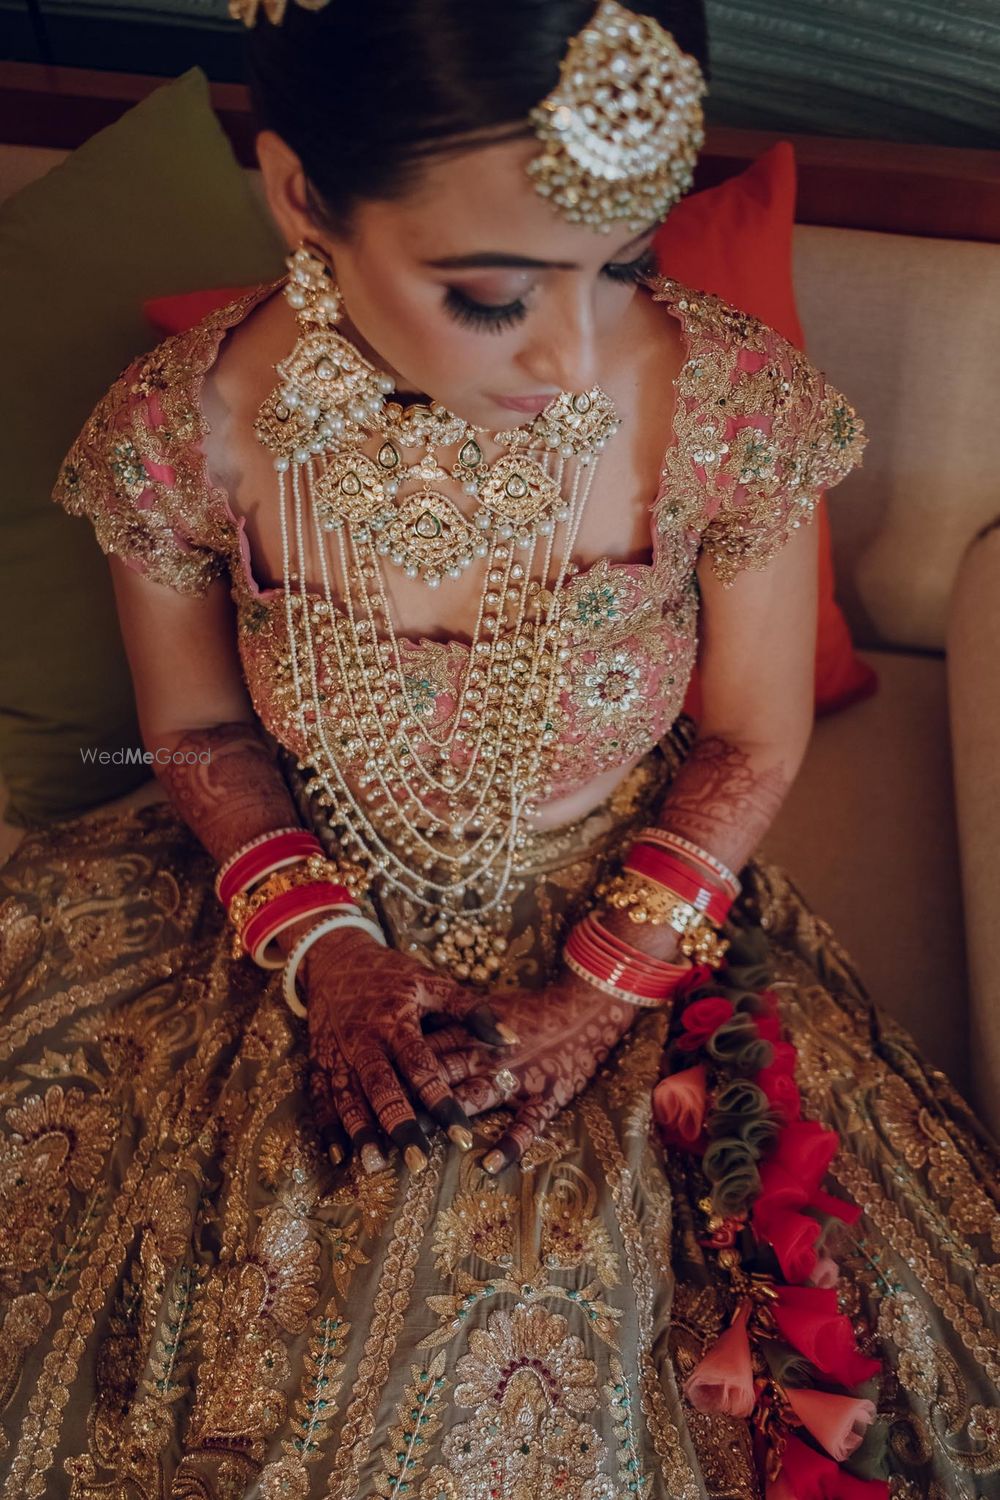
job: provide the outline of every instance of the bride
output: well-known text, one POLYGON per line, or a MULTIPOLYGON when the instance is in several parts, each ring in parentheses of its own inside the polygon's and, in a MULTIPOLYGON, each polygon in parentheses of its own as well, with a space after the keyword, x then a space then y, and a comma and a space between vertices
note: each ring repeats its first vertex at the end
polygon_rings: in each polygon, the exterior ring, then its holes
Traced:
POLYGON ((231 0, 245 28, 262 178, 288 269, 134 360, 98 403, 61 467, 54 499, 91 522, 111 567, 143 733, 168 800, 28 836, 0 877, 3 1086, 3 1497, 487 1500, 959 1497, 998 1493, 996 1153, 966 1105, 869 1000, 849 957, 783 871, 754 857, 802 761, 811 730, 818 497, 860 462, 867 435, 851 404, 783 337, 722 300, 655 274, 654 235, 693 179, 708 69, 704 18, 697 0, 505 0, 231 0), (681 710, 696 656, 704 706, 697 724, 681 710))

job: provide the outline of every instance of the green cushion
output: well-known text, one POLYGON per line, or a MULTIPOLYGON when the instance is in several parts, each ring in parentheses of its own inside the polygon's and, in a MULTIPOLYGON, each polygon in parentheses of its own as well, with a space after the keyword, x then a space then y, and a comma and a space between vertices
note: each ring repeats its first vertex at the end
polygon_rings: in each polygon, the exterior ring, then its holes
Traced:
POLYGON ((0 207, 0 476, 0 771, 10 800, 3 816, 19 827, 40 827, 122 794, 150 777, 149 766, 85 761, 82 752, 117 752, 141 746, 130 677, 118 626, 110 573, 88 522, 68 515, 50 499, 59 464, 97 400, 133 357, 159 342, 141 313, 143 298, 178 292, 267 281, 281 274, 285 248, 236 159, 211 107, 208 79, 195 68, 156 91, 0 207))

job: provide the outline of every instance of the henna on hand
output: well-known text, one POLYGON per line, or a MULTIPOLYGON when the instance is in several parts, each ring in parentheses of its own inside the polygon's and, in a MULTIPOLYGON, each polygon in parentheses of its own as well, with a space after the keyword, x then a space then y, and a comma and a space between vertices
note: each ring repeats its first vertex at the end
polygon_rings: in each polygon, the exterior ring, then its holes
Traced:
POLYGON ((495 1010, 518 1034, 522 1040, 500 1059, 468 1044, 462 1045, 453 1027, 428 1035, 428 1045, 439 1055, 443 1069, 454 1085, 454 1094, 471 1116, 495 1108, 509 1098, 494 1080, 500 1066, 514 1072, 520 1086, 514 1098, 521 1102, 514 1119, 483 1161, 484 1167, 494 1173, 520 1158, 557 1112, 581 1093, 603 1062, 636 1021, 640 1009, 596 990, 572 973, 564 973, 544 991, 501 992, 491 996, 495 1010))
POLYGON ((479 994, 462 989, 450 976, 433 970, 398 950, 383 947, 361 930, 346 927, 320 937, 306 955, 305 972, 310 1055, 346 1133, 357 1150, 374 1144, 376 1123, 402 1152, 411 1171, 426 1166, 428 1141, 418 1121, 407 1087, 432 1119, 464 1150, 473 1145, 468 1116, 453 1092, 438 1057, 421 1029, 422 1018, 437 1011, 460 1022, 485 1044, 509 1050, 509 1043, 497 1029, 495 1015, 479 994))

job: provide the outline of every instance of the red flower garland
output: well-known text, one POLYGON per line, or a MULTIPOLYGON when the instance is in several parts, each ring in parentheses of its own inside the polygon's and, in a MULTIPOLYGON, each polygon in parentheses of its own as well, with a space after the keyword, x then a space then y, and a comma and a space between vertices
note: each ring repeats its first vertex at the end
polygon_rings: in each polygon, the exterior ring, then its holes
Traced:
MULTIPOLYGON (((836 1264, 821 1252, 825 1218, 853 1224, 861 1209, 822 1190, 821 1184, 840 1143, 835 1132, 802 1117, 794 1046, 782 1036, 776 993, 739 983, 739 937, 728 953, 723 971, 696 964, 676 989, 673 1034, 652 1099, 654 1124, 665 1147, 697 1156, 712 1190, 704 1246, 717 1256, 719 1267, 729 1275, 736 1303, 732 1322, 694 1368, 683 1388, 694 1409, 748 1417, 754 1425, 768 1500, 888 1500, 886 1482, 858 1478, 839 1466, 856 1451, 877 1412, 865 1397, 790 1383, 789 1372, 807 1361, 816 1382, 850 1388, 875 1378, 882 1365, 859 1351, 850 1320, 837 1309, 836 1264)), ((761 974, 754 955, 747 973, 761 974)))

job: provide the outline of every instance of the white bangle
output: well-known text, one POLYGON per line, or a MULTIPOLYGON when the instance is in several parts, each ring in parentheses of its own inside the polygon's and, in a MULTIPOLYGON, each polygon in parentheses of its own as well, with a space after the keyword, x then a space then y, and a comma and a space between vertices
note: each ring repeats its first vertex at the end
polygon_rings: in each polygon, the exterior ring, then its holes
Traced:
POLYGON ((347 927, 356 927, 367 932, 383 946, 388 946, 384 932, 377 924, 359 913, 342 912, 322 920, 303 934, 289 954, 284 965, 282 986, 284 999, 294 1014, 303 1018, 307 1015, 306 1009, 299 998, 295 986, 296 974, 303 958, 308 950, 318 938, 331 931, 347 927))

